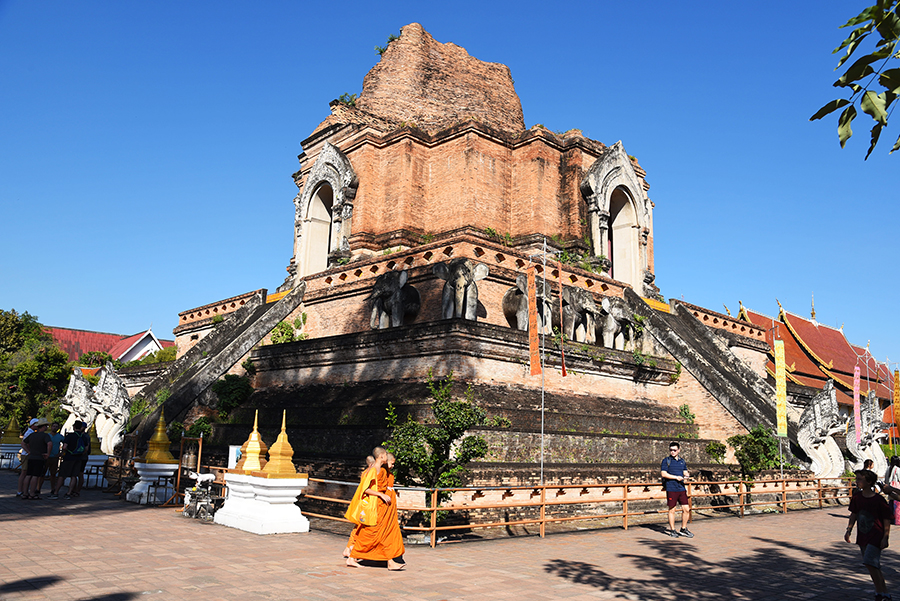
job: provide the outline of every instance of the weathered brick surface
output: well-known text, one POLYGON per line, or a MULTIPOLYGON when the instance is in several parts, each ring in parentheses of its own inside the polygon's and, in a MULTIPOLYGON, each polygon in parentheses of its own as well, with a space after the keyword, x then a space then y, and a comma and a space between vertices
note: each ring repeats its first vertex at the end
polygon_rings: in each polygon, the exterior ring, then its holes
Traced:
POLYGON ((365 77, 362 92, 356 104, 358 108, 389 121, 413 123, 426 130, 443 129, 461 120, 475 118, 500 129, 517 132, 525 129, 520 101, 515 91, 509 68, 501 64, 481 61, 469 55, 465 49, 454 44, 437 42, 418 22, 402 27, 400 38, 390 43, 380 61, 365 77))

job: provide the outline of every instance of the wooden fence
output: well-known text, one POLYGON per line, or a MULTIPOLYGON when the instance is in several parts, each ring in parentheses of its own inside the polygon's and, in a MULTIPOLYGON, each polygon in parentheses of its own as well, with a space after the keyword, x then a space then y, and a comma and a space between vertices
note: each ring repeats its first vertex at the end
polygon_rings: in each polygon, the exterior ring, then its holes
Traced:
MULTIPOLYGON (((421 524, 401 526, 404 531, 426 533, 433 548, 441 541, 440 533, 538 524, 541 538, 545 535, 547 525, 590 520, 619 520, 626 530, 635 517, 666 513, 665 493, 659 483, 612 483, 607 484, 518 486, 514 487, 476 487, 433 489, 399 487, 398 510, 406 514, 407 522, 421 524)), ((693 481, 686 483, 691 503, 695 510, 708 510, 743 517, 748 509, 766 506, 785 513, 792 504, 796 508, 820 507, 848 500, 852 493, 853 481, 792 478, 759 480, 693 481)), ((310 503, 333 513, 313 512, 304 506, 304 515, 347 523, 342 516, 358 483, 309 478, 310 488, 301 496, 301 507, 310 503)))

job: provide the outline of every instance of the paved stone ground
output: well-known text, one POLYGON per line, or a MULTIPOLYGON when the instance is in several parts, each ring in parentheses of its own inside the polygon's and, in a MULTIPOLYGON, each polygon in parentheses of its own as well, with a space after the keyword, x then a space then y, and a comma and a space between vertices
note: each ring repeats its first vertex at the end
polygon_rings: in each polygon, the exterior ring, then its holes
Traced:
MULTIPOLYGON (((85 491, 79 500, 29 501, 16 500, 14 475, 3 470, 0 483, 0 599, 34 599, 116 601, 147 599, 253 600, 257 599, 352 600, 537 599, 765 599, 873 599, 873 588, 855 546, 841 541, 848 513, 845 506, 739 518, 697 519, 692 523, 695 539, 669 539, 657 525, 530 537, 407 548, 405 572, 388 572, 384 567, 346 568, 340 555, 346 539, 331 533, 261 536, 181 517, 175 510, 134 506, 98 491, 85 491)), ((900 592, 900 560, 893 549, 883 554, 888 584, 900 592)))

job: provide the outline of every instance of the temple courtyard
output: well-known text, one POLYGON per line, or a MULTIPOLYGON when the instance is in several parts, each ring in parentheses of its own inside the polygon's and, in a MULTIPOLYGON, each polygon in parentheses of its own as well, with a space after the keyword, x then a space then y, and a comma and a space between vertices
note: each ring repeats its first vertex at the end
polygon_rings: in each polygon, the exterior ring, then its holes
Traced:
MULTIPOLYGON (((398 599, 421 600, 464 599, 646 599, 872 599, 872 583, 860 563, 857 547, 841 541, 848 513, 845 506, 734 518, 696 518, 691 527, 697 536, 692 539, 671 539, 663 534, 661 524, 550 535, 442 545, 433 550, 427 546, 407 546, 405 572, 388 572, 384 567, 346 568, 340 555, 347 538, 317 530, 304 534, 262 536, 185 518, 177 510, 133 505, 96 490, 86 490, 78 499, 30 501, 15 499, 15 474, 3 470, 0 481, 0 600, 31 599, 118 601, 130 599, 202 599, 206 601, 262 599, 398 599)), ((892 548, 883 557, 888 586, 900 591, 900 559, 892 548)))

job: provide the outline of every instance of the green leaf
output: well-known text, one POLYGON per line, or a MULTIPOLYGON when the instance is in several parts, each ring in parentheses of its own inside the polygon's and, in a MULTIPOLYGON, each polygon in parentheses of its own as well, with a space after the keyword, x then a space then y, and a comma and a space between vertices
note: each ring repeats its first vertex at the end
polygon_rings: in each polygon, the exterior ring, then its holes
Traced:
POLYGON ((886 89, 896 94, 900 94, 900 68, 895 68, 893 69, 889 69, 882 72, 879 77, 879 83, 886 89))
POLYGON ((852 135, 852 131, 851 126, 852 120, 856 117, 857 113, 855 106, 851 104, 842 113, 839 118, 838 131, 841 148, 844 148, 846 142, 852 135))
POLYGON ((876 56, 880 53, 876 52, 863 56, 853 63, 847 70, 834 84, 834 86, 845 87, 851 83, 870 75, 876 71, 869 64, 884 57, 876 56))
MULTIPOLYGON (((844 56, 840 59, 836 69, 841 67, 850 57, 862 41, 869 35, 870 31, 861 28, 856 30, 837 48, 832 53, 836 53, 846 46, 847 50, 844 56)), ((870 29, 871 25, 867 28, 870 29)))
POLYGON ((863 95, 860 102, 860 106, 862 110, 880 124, 887 125, 886 100, 886 93, 878 94, 872 91, 866 91, 863 95))
POLYGON ((873 13, 879 10, 877 6, 869 6, 864 9, 860 14, 853 18, 849 21, 840 27, 843 28, 860 24, 873 19, 873 13))
POLYGON ((878 141, 883 126, 881 123, 877 123, 871 130, 871 139, 870 146, 868 150, 864 160, 867 160, 870 155, 874 149, 878 141))
POLYGON ((812 121, 817 120, 850 103, 850 101, 846 99, 836 99, 831 101, 818 110, 809 120, 812 121))

